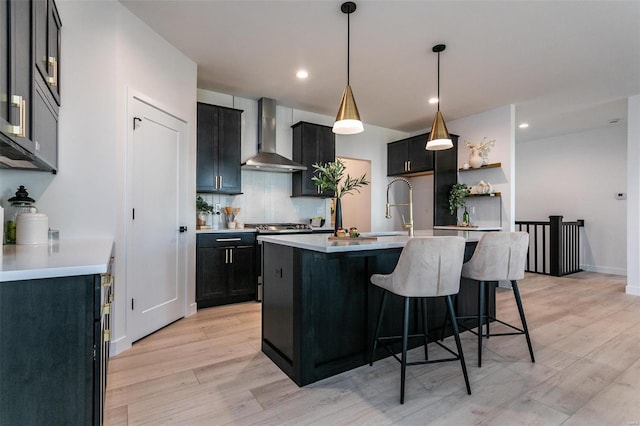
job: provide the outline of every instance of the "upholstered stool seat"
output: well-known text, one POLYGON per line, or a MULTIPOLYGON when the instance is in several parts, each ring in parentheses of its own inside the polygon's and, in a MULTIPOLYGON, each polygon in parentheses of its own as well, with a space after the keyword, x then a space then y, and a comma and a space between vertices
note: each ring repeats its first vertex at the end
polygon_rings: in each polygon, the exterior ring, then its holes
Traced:
POLYGON ((401 387, 400 402, 404 404, 406 366, 411 365, 460 360, 467 391, 471 395, 470 387, 451 296, 458 293, 465 246, 465 240, 460 237, 417 237, 409 240, 402 251, 394 271, 388 275, 377 274, 371 275, 371 283, 383 289, 383 293, 371 353, 370 363, 372 366, 378 342, 386 342, 389 349, 389 342, 402 342, 402 351, 401 358, 391 351, 392 355, 401 363, 401 387), (451 358, 432 360, 428 360, 428 350, 426 298, 445 297, 449 316, 453 326, 457 353, 436 340, 435 342, 455 357, 451 358), (379 337, 388 292, 404 297, 403 327, 401 336, 379 337), (410 298, 420 298, 421 302, 424 333, 409 336, 410 298), (425 353, 425 361, 407 363, 408 341, 409 337, 424 337, 425 353))
MULTIPOLYGON (((482 355, 482 339, 497 336, 524 334, 526 338, 531 360, 535 362, 533 351, 517 281, 524 278, 524 271, 529 243, 529 235, 525 232, 491 232, 483 235, 478 244, 471 258, 462 266, 462 277, 477 281, 479 285, 479 290, 477 322, 477 332, 470 331, 478 335, 478 366, 481 367, 482 355), (486 282, 510 281, 522 324, 522 329, 490 316, 486 304, 488 297, 486 297, 486 282), (496 321, 516 331, 514 332, 490 334, 490 320, 496 321), (486 325, 486 333, 482 330, 486 325)), ((459 317, 460 321, 466 317, 459 317)))

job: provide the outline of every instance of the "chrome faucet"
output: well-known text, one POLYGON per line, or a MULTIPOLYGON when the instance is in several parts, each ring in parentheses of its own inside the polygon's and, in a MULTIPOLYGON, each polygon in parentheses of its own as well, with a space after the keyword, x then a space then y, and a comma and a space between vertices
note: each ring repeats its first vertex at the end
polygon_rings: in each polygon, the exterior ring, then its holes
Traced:
POLYGON ((407 179, 401 177, 397 177, 390 182, 387 186, 386 210, 385 217, 387 219, 391 218, 390 208, 393 206, 408 206, 409 210, 409 221, 405 222, 403 214, 402 216, 403 228, 407 230, 410 237, 414 236, 413 210, 412 191, 412 187, 410 183, 407 179), (404 203, 392 204, 389 203, 389 190, 392 184, 398 181, 404 182, 408 185, 409 191, 409 199, 408 203, 404 203))

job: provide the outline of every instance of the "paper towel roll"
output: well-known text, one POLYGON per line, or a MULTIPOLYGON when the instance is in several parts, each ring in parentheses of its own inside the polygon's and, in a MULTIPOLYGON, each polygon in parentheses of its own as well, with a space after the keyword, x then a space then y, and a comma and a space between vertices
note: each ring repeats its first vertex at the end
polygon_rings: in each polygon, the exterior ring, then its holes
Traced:
POLYGON ((16 244, 19 245, 42 244, 48 244, 48 218, 46 214, 40 213, 24 213, 17 216, 16 223, 16 244))

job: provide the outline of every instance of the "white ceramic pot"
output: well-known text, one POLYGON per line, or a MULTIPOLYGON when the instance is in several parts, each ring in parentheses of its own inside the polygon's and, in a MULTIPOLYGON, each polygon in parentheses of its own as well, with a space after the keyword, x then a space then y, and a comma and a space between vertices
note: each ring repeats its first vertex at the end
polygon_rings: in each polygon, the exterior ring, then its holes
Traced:
POLYGON ((477 149, 471 149, 471 151, 469 159, 469 165, 473 168, 479 168, 483 165, 484 161, 481 151, 477 149))

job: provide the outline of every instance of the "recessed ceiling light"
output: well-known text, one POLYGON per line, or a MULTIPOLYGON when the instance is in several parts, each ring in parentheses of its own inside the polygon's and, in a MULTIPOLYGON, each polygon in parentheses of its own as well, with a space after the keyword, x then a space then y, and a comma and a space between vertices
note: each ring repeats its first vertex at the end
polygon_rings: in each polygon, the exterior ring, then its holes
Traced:
POLYGON ((296 74, 296 77, 300 79, 306 79, 308 76, 308 72, 305 70, 298 70, 296 74))
POLYGON ((527 123, 521 123, 519 126, 519 128, 524 129, 524 128, 528 128, 529 126, 529 124, 527 123))
POLYGON ((439 101, 437 97, 433 97, 428 100, 429 104, 435 104, 439 102, 437 101, 439 101))

